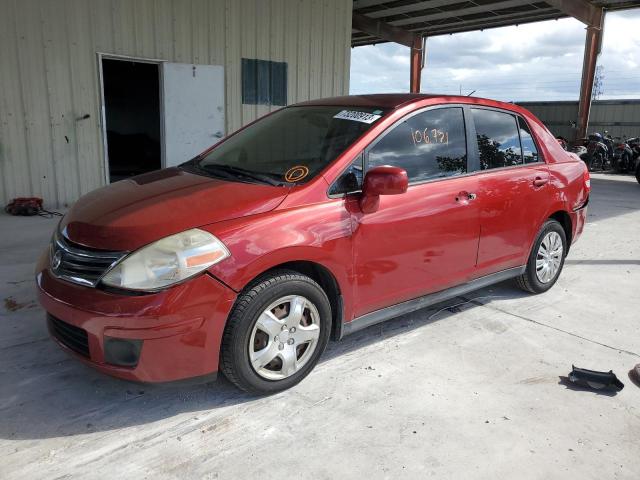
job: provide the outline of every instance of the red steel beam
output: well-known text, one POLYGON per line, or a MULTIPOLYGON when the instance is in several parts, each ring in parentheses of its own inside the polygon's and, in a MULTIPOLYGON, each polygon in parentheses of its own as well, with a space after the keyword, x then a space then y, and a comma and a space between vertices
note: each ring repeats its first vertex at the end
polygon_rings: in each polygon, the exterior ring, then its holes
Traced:
POLYGON ((591 104, 591 100, 598 56, 601 50, 602 37, 603 33, 604 12, 601 8, 599 11, 599 18, 595 18, 597 25, 589 25, 586 30, 586 35, 580 92, 578 111, 578 119, 575 140, 583 139, 587 133, 591 104))
POLYGON ((586 0, 545 0, 546 3, 570 16, 575 18, 585 24, 591 26, 600 26, 600 19, 602 12, 602 8, 597 7, 586 0))
POLYGON ((421 76, 423 60, 423 40, 421 35, 415 35, 411 46, 410 69, 410 93, 420 93, 421 76))
POLYGON ((410 93, 420 93, 420 82, 423 58, 422 36, 378 20, 357 13, 353 13, 352 18, 352 28, 383 40, 397 43, 411 48, 410 67, 410 93))
POLYGON ((414 36, 411 32, 378 20, 366 16, 361 14, 353 13, 352 16, 352 28, 384 40, 401 44, 411 48, 413 44, 414 36))

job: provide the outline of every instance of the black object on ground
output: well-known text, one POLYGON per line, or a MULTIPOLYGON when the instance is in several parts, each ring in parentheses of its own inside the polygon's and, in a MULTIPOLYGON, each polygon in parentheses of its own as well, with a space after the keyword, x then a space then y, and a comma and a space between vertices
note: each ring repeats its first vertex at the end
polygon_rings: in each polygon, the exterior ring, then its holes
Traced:
POLYGON ((579 368, 572 365, 572 370, 569 374, 568 377, 571 382, 577 385, 589 387, 596 390, 621 391, 624 387, 624 385, 611 370, 607 372, 602 372, 579 368))
POLYGON ((640 364, 637 364, 634 368, 630 370, 628 375, 630 379, 636 386, 640 387, 640 364))

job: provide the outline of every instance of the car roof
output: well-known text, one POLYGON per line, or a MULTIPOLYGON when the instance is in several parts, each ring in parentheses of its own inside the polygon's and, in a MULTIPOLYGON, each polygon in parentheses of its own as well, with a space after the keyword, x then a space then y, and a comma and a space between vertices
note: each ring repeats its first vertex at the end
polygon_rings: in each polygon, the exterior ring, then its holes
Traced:
POLYGON ((515 104, 508 103, 477 97, 461 96, 438 94, 394 93, 389 94, 377 94, 353 95, 324 98, 298 103, 292 106, 341 106, 369 108, 395 109, 427 99, 440 100, 444 103, 469 103, 514 110, 515 104))

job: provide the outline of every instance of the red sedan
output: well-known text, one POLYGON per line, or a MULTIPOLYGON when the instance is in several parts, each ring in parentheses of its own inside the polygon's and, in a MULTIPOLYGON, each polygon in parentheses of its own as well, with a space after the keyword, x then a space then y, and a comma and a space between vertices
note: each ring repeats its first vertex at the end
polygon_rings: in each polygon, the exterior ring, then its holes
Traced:
POLYGON ((125 379, 160 382, 224 373, 235 385, 252 393, 267 393, 289 388, 303 379, 314 367, 331 337, 337 339, 363 328, 511 277, 526 291, 542 294, 556 283, 571 244, 581 235, 591 186, 586 166, 574 154, 564 151, 544 125, 529 112, 515 105, 467 97, 395 94, 356 96, 317 100, 284 108, 252 123, 183 165, 134 177, 91 192, 77 202, 61 222, 37 268, 38 297, 48 314, 50 333, 66 350, 102 371, 125 379))

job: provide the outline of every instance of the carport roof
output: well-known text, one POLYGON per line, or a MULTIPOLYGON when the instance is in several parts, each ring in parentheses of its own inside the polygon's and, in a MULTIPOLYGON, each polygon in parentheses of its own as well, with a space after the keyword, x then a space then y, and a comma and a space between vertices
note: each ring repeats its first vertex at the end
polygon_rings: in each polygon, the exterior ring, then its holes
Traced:
MULTIPOLYGON (((563 0, 550 1, 504 0, 385 0, 354 0, 353 5, 353 13, 367 17, 415 34, 431 36, 462 32, 562 18, 571 16, 557 8, 563 0)), ((600 1, 584 0, 584 3, 610 11, 636 7, 640 7, 640 0, 606 0, 600 1)), ((385 42, 382 38, 353 29, 352 34, 352 46, 359 46, 385 42)))

